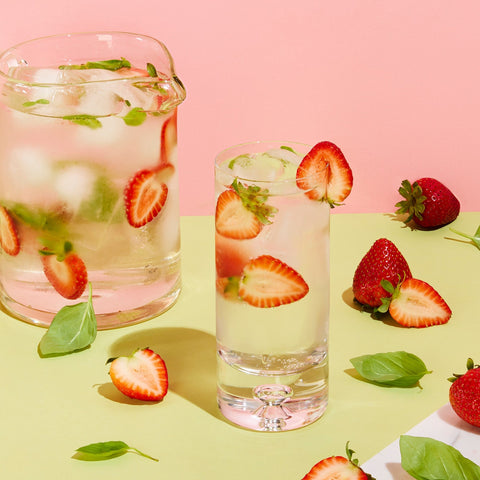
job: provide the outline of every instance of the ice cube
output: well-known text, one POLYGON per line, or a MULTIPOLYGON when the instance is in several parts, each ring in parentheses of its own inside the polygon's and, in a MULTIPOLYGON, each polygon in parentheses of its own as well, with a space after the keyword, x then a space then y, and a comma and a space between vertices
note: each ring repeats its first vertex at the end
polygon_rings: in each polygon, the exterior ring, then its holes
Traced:
POLYGON ((97 176, 93 169, 85 165, 74 165, 64 168, 57 173, 54 183, 54 188, 58 195, 67 205, 73 212, 77 212, 82 202, 90 197, 93 191, 94 183, 97 177, 97 176))
POLYGON ((51 182, 53 173, 51 165, 46 155, 41 150, 31 147, 25 147, 17 147, 11 151, 9 161, 11 174, 11 178, 16 179, 28 185, 35 186, 45 185, 51 182))

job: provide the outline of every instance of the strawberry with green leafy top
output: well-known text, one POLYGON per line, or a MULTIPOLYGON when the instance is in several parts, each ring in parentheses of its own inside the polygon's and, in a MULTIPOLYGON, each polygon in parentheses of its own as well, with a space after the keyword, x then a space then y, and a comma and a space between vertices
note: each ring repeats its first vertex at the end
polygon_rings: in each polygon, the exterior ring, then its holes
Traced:
POLYGON ((435 179, 426 177, 419 179, 412 184, 407 180, 403 180, 398 192, 406 199, 396 204, 398 214, 403 214, 408 213, 406 224, 412 220, 418 225, 424 228, 436 228, 450 223, 457 218, 460 210, 460 202, 450 190, 443 184, 435 179))
POLYGON ((394 243, 384 237, 375 241, 372 246, 361 260, 354 274, 353 283, 353 292, 355 299, 360 303, 372 307, 378 307, 382 305, 382 298, 391 296, 391 293, 387 292, 381 284, 382 280, 387 280, 395 287, 400 280, 408 278, 412 276, 407 262, 394 243))
POLYGON ((409 278, 399 283, 395 287, 389 282, 385 280, 382 281, 382 286, 392 296, 383 300, 383 304, 377 311, 384 312, 388 311, 393 319, 398 323, 406 327, 422 328, 447 323, 451 317, 452 311, 445 301, 435 289, 427 283, 421 280, 412 278, 409 278))
POLYGON ((217 200, 215 219, 216 231, 225 237, 237 239, 248 239, 255 238, 260 232, 264 226, 271 223, 270 219, 277 211, 276 207, 271 206, 266 203, 269 197, 268 190, 252 185, 247 187, 235 179, 230 188, 221 193, 217 200))
POLYGON ((358 465, 358 460, 353 458, 354 451, 348 448, 348 444, 347 442, 346 450, 347 456, 334 456, 326 458, 322 460, 312 467, 312 469, 304 476, 302 480, 375 480, 371 475, 364 472, 358 465))
POLYGON ((475 364, 470 357, 467 362, 467 372, 463 374, 455 374, 449 379, 452 383, 449 392, 449 400, 453 409, 459 417, 468 423, 480 428, 480 366, 475 364))
POLYGON ((0 205, 0 244, 2 248, 8 255, 15 256, 20 252, 20 242, 17 231, 14 221, 6 208, 0 205))
POLYGON ((306 190, 305 194, 309 199, 328 202, 331 207, 339 206, 349 195, 352 189, 353 183, 353 175, 350 167, 341 150, 334 144, 326 140, 315 145, 308 154, 304 157, 297 170, 296 177, 297 186, 302 190, 306 190))

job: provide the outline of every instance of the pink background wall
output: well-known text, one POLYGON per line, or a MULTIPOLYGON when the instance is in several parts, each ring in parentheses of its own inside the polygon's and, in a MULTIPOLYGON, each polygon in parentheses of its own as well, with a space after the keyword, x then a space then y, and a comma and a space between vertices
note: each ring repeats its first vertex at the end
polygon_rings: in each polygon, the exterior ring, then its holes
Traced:
POLYGON ((397 189, 402 179, 432 176, 444 181, 460 199, 464 211, 479 211, 480 93, 480 3, 476 0, 397 0, 332 1, 312 0, 244 0, 237 2, 222 0, 188 1, 126 0, 30 0, 26 2, 3 2, 0 50, 37 36, 70 31, 121 30, 149 34, 163 41, 174 56, 178 74, 186 86, 188 98, 179 110, 179 143, 182 215, 208 215, 213 213, 213 158, 217 151, 232 144, 257 139, 281 139, 312 143, 326 139, 333 141, 342 149, 354 172, 354 189, 345 206, 335 212, 391 212, 398 197, 397 189))

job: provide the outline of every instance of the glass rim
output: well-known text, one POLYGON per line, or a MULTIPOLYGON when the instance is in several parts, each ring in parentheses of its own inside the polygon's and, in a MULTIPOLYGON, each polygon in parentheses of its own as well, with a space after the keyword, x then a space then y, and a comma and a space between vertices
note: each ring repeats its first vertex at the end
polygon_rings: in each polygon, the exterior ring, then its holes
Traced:
MULTIPOLYGON (((8 53, 27 45, 46 40, 85 36, 112 35, 131 37, 139 37, 156 43, 162 50, 167 58, 172 78, 178 79, 175 70, 173 58, 165 44, 153 36, 131 32, 110 30, 101 30, 97 31, 82 31, 67 33, 63 33, 41 36, 20 42, 4 50, 0 51, 0 60, 2 60, 8 53)), ((108 79, 73 82, 59 83, 53 82, 33 82, 23 81, 12 77, 2 69, 0 69, 0 77, 5 81, 28 86, 43 87, 63 87, 71 85, 78 85, 97 84, 122 81, 140 79, 144 82, 152 83, 158 81, 153 77, 137 76, 123 77, 108 79)))
MULTIPOLYGON (((223 174, 228 175, 241 181, 253 183, 260 185, 280 185, 282 184, 287 185, 291 183, 296 184, 297 180, 296 176, 291 178, 276 180, 261 180, 249 177, 235 175, 227 168, 219 164, 220 160, 219 161, 220 156, 227 154, 230 151, 238 148, 251 146, 254 145, 278 145, 278 148, 283 145, 288 146, 300 146, 305 148, 306 152, 299 155, 301 161, 313 147, 313 145, 301 142, 295 141, 262 140, 254 140, 232 145, 218 152, 215 157, 215 171, 223 174)), ((313 174, 305 178, 311 178, 316 179, 317 174, 313 174)), ((254 152, 247 152, 246 150, 245 154, 254 152)))

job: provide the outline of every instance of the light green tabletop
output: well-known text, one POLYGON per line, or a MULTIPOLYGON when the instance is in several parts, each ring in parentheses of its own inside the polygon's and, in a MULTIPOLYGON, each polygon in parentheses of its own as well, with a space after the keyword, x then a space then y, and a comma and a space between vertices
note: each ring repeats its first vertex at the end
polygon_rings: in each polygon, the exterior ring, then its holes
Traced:
MULTIPOLYGON (((330 403, 325 416, 312 425, 296 431, 277 433, 258 433, 240 429, 223 420, 217 410, 215 395, 215 350, 213 217, 182 217, 183 290, 176 306, 155 319, 132 327, 100 332, 91 349, 63 357, 41 359, 35 349, 45 330, 20 322, 0 312, 0 478, 8 480, 39 479, 117 479, 147 478, 164 479, 300 479, 318 461, 326 456, 343 454, 348 440, 362 463, 448 401, 448 377, 454 372, 462 372, 468 355, 480 362, 480 250, 449 231, 448 227, 428 232, 411 230, 389 214, 333 214, 331 221, 330 403), (414 276, 433 285, 452 308, 453 316, 448 324, 424 329, 405 329, 390 321, 377 321, 354 307, 351 283, 356 265, 377 238, 391 239, 406 257, 414 276), (109 380, 107 358, 128 354, 137 348, 147 346, 161 354, 168 368, 171 389, 162 403, 152 404, 131 400, 116 391, 109 380), (421 387, 404 389, 378 387, 355 378, 349 359, 357 355, 402 350, 419 355, 433 372, 421 380, 421 387), (71 458, 76 448, 90 443, 119 439, 159 459, 158 463, 133 454, 102 462, 82 462, 71 458)), ((457 230, 473 233, 480 223, 480 213, 464 213, 454 223, 457 230)))

